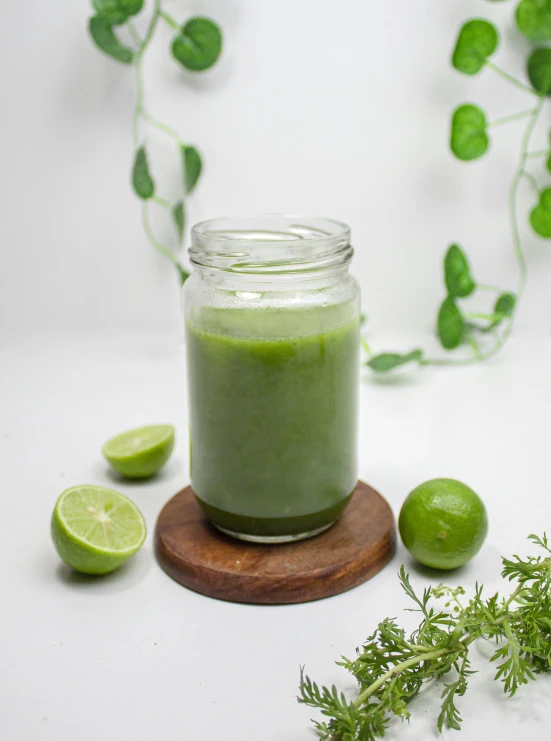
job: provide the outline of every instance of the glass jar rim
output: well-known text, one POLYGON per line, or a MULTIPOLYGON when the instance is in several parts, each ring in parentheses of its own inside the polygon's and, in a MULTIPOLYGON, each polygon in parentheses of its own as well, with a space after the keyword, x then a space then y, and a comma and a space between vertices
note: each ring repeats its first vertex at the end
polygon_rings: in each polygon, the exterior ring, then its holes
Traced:
POLYGON ((191 230, 192 242, 189 252, 192 263, 200 266, 240 272, 300 272, 324 269, 349 262, 353 252, 350 242, 350 227, 343 222, 333 219, 292 214, 259 214, 239 217, 223 217, 206 220, 194 225, 191 230))

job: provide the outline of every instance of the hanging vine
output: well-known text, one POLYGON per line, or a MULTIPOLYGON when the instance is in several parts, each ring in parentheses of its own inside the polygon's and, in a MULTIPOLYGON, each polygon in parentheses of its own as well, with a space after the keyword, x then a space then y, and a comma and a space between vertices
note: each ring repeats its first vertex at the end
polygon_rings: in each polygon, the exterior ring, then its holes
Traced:
MULTIPOLYGON (((480 106, 472 103, 461 105, 452 112, 449 148, 456 158, 465 162, 478 159, 487 153, 494 129, 521 120, 525 122, 519 145, 518 163, 510 185, 508 206, 511 229, 511 242, 518 268, 518 277, 515 291, 510 291, 481 283, 476 280, 465 252, 458 244, 452 244, 444 255, 443 268, 446 295, 437 312, 436 333, 442 347, 446 352, 466 347, 468 356, 432 358, 419 348, 404 354, 386 352, 375 355, 364 338, 363 344, 368 358, 366 363, 374 372, 383 373, 407 364, 430 365, 457 365, 483 361, 496 354, 503 346, 511 334, 520 300, 525 290, 527 274, 527 261, 521 235, 521 218, 519 214, 519 195, 522 182, 527 184, 534 191, 535 203, 527 219, 535 233, 546 239, 551 239, 551 187, 541 189, 530 168, 532 162, 546 158, 547 170, 551 173, 551 149, 532 151, 533 135, 551 90, 551 48, 539 45, 531 50, 526 63, 526 80, 518 79, 491 60, 500 43, 500 35, 494 23, 481 19, 471 19, 461 27, 452 53, 451 64, 460 73, 471 76, 488 71, 527 95, 528 107, 505 117, 491 120, 480 106), (473 313, 464 307, 463 300, 473 296, 477 291, 489 294, 489 305, 486 313, 473 313)), ((535 44, 551 41, 551 0, 522 0, 516 4, 515 19, 517 30, 535 44)))
POLYGON ((202 159, 197 147, 184 141, 175 129, 152 116, 145 105, 143 66, 146 53, 154 41, 159 24, 164 23, 176 32, 169 49, 173 59, 189 71, 200 72, 214 66, 222 50, 222 34, 217 24, 208 18, 194 17, 180 23, 164 9, 162 0, 153 0, 153 8, 149 11, 145 33, 140 35, 134 21, 138 15, 148 13, 144 8, 144 0, 92 0, 92 6, 95 13, 89 20, 89 33, 96 46, 103 52, 120 63, 135 67, 136 93, 132 129, 135 154, 132 169, 131 181, 134 191, 141 201, 141 217, 144 231, 151 245, 161 254, 173 263, 183 284, 189 274, 180 261, 175 251, 158 239, 151 225, 150 210, 153 206, 159 207, 167 212, 174 225, 179 244, 183 241, 186 217, 185 198, 195 189, 202 170, 202 159), (173 202, 159 194, 156 181, 150 169, 145 132, 151 127, 174 143, 181 173, 181 197, 173 202), (123 32, 128 36, 128 43, 122 41, 123 32))

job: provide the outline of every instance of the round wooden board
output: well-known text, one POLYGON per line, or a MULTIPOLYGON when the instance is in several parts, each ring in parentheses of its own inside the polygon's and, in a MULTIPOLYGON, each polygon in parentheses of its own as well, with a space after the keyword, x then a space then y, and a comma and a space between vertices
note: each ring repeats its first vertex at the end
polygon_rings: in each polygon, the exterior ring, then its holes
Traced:
POLYGON ((365 483, 358 482, 349 506, 340 520, 330 529, 315 537, 294 543, 269 545, 240 541, 225 535, 211 525, 197 503, 189 486, 174 496, 161 511, 156 526, 155 545, 158 562, 171 577, 188 588, 214 598, 245 603, 270 604, 301 603, 335 595, 357 586, 375 575, 388 563, 395 551, 396 536, 393 514, 385 499, 365 483))

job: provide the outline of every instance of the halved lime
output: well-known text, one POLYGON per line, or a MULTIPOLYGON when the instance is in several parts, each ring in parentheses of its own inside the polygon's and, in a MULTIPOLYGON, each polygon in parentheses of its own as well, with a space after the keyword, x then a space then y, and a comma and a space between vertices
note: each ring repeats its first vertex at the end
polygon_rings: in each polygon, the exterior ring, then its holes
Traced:
POLYGON ((77 571, 89 574, 106 574, 120 566, 139 550, 146 537, 146 528, 145 521, 140 511, 132 501, 118 492, 107 488, 91 485, 80 485, 65 490, 58 499, 53 512, 51 524, 51 533, 54 546, 63 561, 77 571))
POLYGON ((120 473, 129 478, 146 478, 153 475, 167 462, 174 448, 175 436, 174 426, 164 424, 162 425, 151 425, 129 430, 113 437, 106 442, 102 449, 102 453, 112 466, 120 473))

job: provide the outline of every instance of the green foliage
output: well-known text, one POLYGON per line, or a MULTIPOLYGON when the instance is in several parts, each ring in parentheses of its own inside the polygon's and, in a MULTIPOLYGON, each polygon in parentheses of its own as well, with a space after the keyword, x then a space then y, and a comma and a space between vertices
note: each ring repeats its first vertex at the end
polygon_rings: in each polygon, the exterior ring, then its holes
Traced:
POLYGON ((136 152, 132 172, 132 181, 133 187, 136 193, 141 199, 146 200, 152 198, 155 192, 155 186, 149 171, 148 161, 145 149, 142 145, 136 152))
POLYGON ((455 349, 463 342, 465 334, 465 322, 461 312, 453 298, 449 295, 442 303, 438 313, 437 324, 437 333, 442 346, 447 350, 455 349))
POLYGON ((149 210, 151 206, 165 208, 177 231, 179 243, 183 240, 185 228, 185 201, 179 199, 173 206, 168 199, 156 196, 155 184, 149 169, 147 154, 141 136, 143 127, 153 127, 175 142, 184 171, 182 192, 188 194, 195 188, 202 169, 202 160, 195 146, 185 145, 176 131, 150 115, 144 103, 143 64, 144 54, 150 46, 161 23, 165 23, 180 32, 173 45, 177 59, 187 68, 195 70, 205 69, 213 65, 221 52, 222 40, 220 29, 213 21, 203 18, 193 18, 182 27, 162 6, 164 0, 154 0, 144 12, 148 19, 142 32, 130 24, 128 30, 136 51, 124 46, 115 35, 114 27, 124 24, 144 9, 144 0, 91 0, 95 14, 89 21, 90 34, 97 47, 103 52, 120 62, 134 65, 137 79, 133 124, 135 152, 131 178, 133 189, 142 201, 142 221, 145 233, 151 245, 161 254, 172 262, 183 284, 190 275, 182 266, 174 250, 158 240, 151 225, 149 210))
POLYGON ((524 35, 533 41, 547 41, 551 40, 551 0, 521 0, 516 11, 516 22, 519 29, 524 35))
POLYGON ((502 559, 504 578, 517 583, 510 597, 502 598, 498 594, 485 598, 482 585, 475 585, 474 595, 465 605, 462 600, 465 590, 460 587, 452 588, 442 585, 425 589, 422 597, 416 594, 402 565, 399 572, 400 585, 421 619, 418 626, 409 636, 393 618, 384 618, 352 659, 343 658, 336 663, 347 670, 358 684, 358 694, 351 700, 335 687, 320 687, 301 671, 298 701, 320 711, 327 720, 313 722, 323 741, 373 741, 384 736, 392 716, 410 720, 410 704, 432 680, 450 677, 454 680, 444 684, 440 714, 436 723, 438 729, 450 728, 460 730, 462 721, 457 701, 467 693, 472 670, 470 660, 472 645, 481 639, 498 644, 491 660, 497 663, 495 679, 501 681, 505 695, 510 697, 539 674, 551 672, 551 552, 547 538, 532 535, 529 540, 544 552, 523 560, 516 556, 502 559), (432 601, 443 598, 447 600, 443 609, 432 601))
POLYGON ((535 232, 540 236, 547 239, 551 238, 551 188, 545 188, 540 194, 540 199, 538 205, 530 212, 530 223, 535 232))
POLYGON ((454 112, 452 117, 450 146, 452 151, 457 158, 464 161, 474 160, 485 154, 489 145, 489 139, 486 132, 487 122, 485 114, 478 106, 471 104, 465 104, 458 107, 454 112))
POLYGON ((173 208, 172 212, 175 225, 178 233, 179 241, 182 242, 184 234, 185 224, 185 214, 184 205, 183 201, 179 201, 173 208))
POLYGON ((189 277, 190 277, 190 273, 183 268, 178 262, 176 265, 180 281, 180 283, 182 286, 189 277))
POLYGON ((121 63, 129 64, 133 62, 134 58, 134 54, 132 50, 121 44, 115 35, 111 24, 102 17, 95 16, 89 19, 89 30, 91 37, 99 49, 103 52, 121 63))
POLYGON ((494 314, 503 318, 512 316, 516 305, 516 296, 511 293, 503 293, 497 298, 494 308, 494 314))
POLYGON ((468 75, 473 75, 479 72, 484 65, 487 58, 495 52, 498 44, 498 34, 494 25, 487 21, 475 19, 465 23, 460 31, 452 57, 452 65, 459 71, 468 75))
POLYGON ((184 179, 186 193, 191 193, 195 187, 202 171, 202 161, 199 153, 195 147, 184 145, 180 147, 183 161, 184 179))
POLYGON ((111 25, 120 25, 124 23, 131 17, 139 13, 142 9, 144 4, 144 0, 92 0, 92 5, 97 15, 102 17, 111 25))
POLYGON ((527 68, 528 76, 533 87, 537 92, 543 95, 551 95, 551 49, 546 47, 540 47, 532 52, 529 58, 527 68))
POLYGON ((476 285, 471 275, 470 266, 464 253, 458 245, 454 244, 448 249, 444 259, 444 277, 448 295, 454 298, 461 298, 469 296, 474 292, 476 285))
POLYGON ((175 59, 187 69, 193 71, 203 71, 213 66, 217 60, 222 50, 222 35, 219 26, 208 18, 196 17, 189 20, 182 28, 180 33, 174 40, 172 44, 172 53, 175 59))
POLYGON ((390 353, 383 353, 372 357, 367 361, 367 365, 373 370, 378 373, 385 373, 398 367, 413 362, 420 363, 423 359, 423 352, 419 348, 406 354, 390 353))

